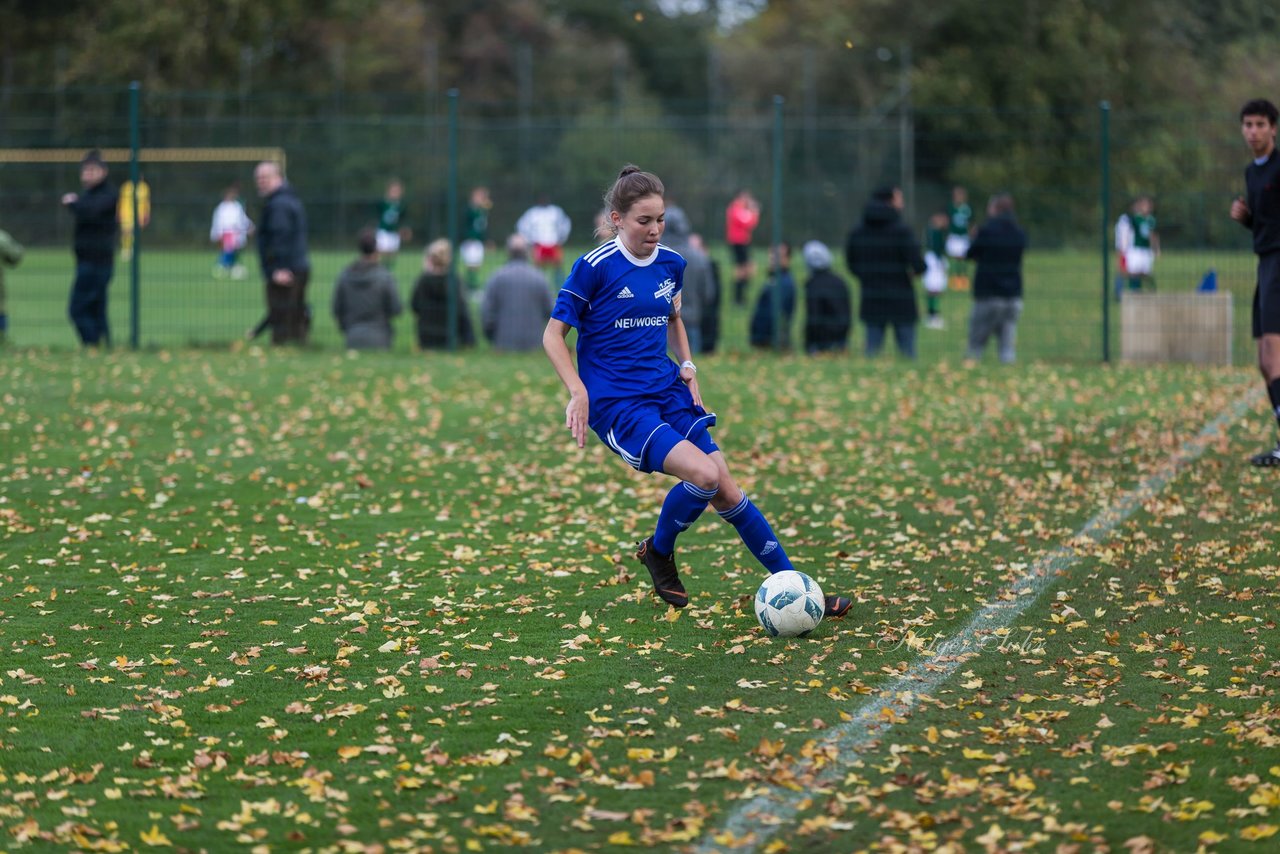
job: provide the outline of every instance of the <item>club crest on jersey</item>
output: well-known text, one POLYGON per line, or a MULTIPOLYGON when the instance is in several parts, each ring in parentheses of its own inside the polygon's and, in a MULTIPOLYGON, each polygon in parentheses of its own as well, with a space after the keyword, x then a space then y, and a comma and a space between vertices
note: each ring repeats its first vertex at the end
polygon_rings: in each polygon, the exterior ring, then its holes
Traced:
POLYGON ((654 298, 664 298, 669 304, 672 300, 676 285, 673 279, 668 278, 659 285, 658 289, 654 294, 654 298))

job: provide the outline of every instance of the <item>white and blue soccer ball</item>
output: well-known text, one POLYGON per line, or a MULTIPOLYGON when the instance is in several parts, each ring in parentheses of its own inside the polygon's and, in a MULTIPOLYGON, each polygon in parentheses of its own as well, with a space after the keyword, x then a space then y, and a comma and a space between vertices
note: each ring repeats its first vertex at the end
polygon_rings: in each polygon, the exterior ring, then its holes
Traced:
POLYGON ((761 585, 754 600, 755 613, 760 624, 769 635, 776 637, 794 637, 807 635, 821 622, 825 609, 823 592, 815 581, 805 573, 795 570, 784 570, 768 576, 761 585))

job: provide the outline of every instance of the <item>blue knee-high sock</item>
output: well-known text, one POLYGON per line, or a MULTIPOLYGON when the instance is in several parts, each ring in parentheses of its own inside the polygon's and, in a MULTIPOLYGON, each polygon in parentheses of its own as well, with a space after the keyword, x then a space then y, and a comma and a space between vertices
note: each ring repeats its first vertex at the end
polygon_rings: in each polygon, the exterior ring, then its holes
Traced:
POLYGON ((794 569, 790 561, 768 522, 758 509, 749 500, 745 493, 740 502, 728 511, 717 511, 721 517, 734 526, 746 546, 761 564, 772 574, 780 571, 794 569))
POLYGON ((654 548, 661 554, 669 555, 673 552, 676 537, 695 522, 717 490, 704 490, 690 483, 681 481, 668 492, 659 515, 653 539, 654 548))

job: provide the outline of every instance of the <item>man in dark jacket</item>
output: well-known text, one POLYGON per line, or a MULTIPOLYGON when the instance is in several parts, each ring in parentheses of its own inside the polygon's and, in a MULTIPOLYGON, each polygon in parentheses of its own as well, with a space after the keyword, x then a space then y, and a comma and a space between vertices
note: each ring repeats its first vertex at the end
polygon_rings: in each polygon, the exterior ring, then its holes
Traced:
POLYGON ((393 275, 381 262, 376 231, 367 227, 359 233, 356 243, 361 257, 344 269, 337 280, 332 297, 332 309, 336 322, 344 334, 346 346, 350 350, 390 349, 393 341, 392 320, 404 310, 393 275))
POLYGON ((873 358, 882 350, 887 326, 892 325, 899 354, 914 359, 918 313, 912 277, 923 273, 926 268, 920 248, 912 231, 901 219, 902 193, 897 187, 876 190, 864 211, 862 224, 849 234, 846 244, 846 261, 851 272, 858 278, 861 289, 859 317, 866 330, 866 355, 873 358))
POLYGON ((65 194, 60 201, 74 216, 73 248, 76 264, 76 273, 69 301, 68 314, 83 344, 87 346, 110 345, 110 335, 107 315, 108 287, 112 277, 118 228, 117 215, 118 191, 107 179, 108 169, 96 148, 86 153, 81 162, 80 173, 82 192, 65 194))
POLYGON ((1014 218, 1013 198, 1005 192, 992 196, 987 209, 988 221, 978 230, 966 257, 977 262, 973 284, 974 303, 970 321, 967 359, 974 360, 980 359, 988 338, 993 334, 998 335, 998 354, 1001 362, 1008 364, 1015 360, 1016 326, 1022 310, 1023 286, 1021 268, 1023 254, 1027 245, 1027 237, 1014 218))
POLYGON ((306 307, 306 290, 310 272, 305 211, 299 198, 285 181, 277 163, 265 160, 255 169, 255 181, 259 195, 264 201, 257 229, 258 248, 265 282, 268 317, 274 345, 292 342, 305 343, 309 329, 306 307))
POLYGON ((831 252, 825 244, 815 239, 803 244, 802 255, 811 272, 804 286, 805 305, 806 309, 804 330, 805 350, 809 353, 828 351, 844 351, 847 347, 851 321, 851 308, 848 284, 831 269, 832 259, 831 252))

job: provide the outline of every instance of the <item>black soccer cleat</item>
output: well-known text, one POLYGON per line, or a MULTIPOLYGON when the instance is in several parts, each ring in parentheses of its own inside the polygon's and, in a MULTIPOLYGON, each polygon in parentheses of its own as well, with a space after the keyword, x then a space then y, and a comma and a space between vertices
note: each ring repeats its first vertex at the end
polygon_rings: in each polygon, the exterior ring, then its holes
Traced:
POLYGON ((850 598, 836 595, 826 595, 824 598, 824 618, 841 618, 846 615, 851 608, 852 603, 850 598))
POLYGON ((1268 451, 1255 455, 1249 459, 1253 466, 1268 467, 1280 466, 1280 443, 1276 447, 1268 451))
POLYGON ((648 537, 638 545, 636 556, 647 568, 653 582, 655 594, 663 601, 675 608, 685 608, 688 603, 688 596, 680 579, 673 555, 662 555, 653 547, 653 537, 648 537))

